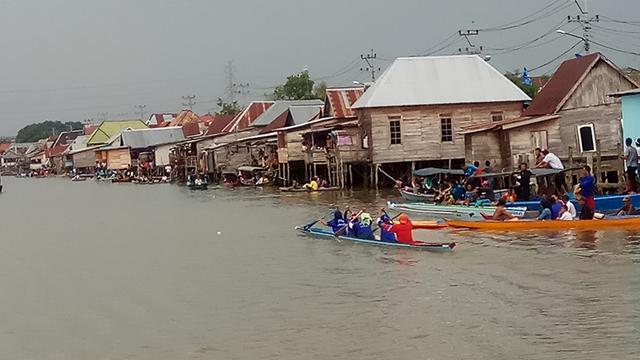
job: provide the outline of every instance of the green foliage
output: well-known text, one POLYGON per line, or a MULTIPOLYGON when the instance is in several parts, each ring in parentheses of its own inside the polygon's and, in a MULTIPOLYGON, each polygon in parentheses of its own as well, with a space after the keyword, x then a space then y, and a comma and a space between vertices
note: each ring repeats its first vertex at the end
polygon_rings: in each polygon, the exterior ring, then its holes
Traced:
POLYGON ((18 131, 16 138, 16 142, 35 142, 53 135, 57 135, 64 131, 77 130, 83 129, 83 124, 80 122, 70 122, 50 121, 48 120, 43 122, 28 125, 18 131))
POLYGON ((515 70, 512 72, 505 72, 505 76, 515 84, 532 99, 536 96, 540 88, 534 83, 531 85, 526 85, 522 83, 522 74, 519 70, 515 70))
POLYGON ((325 82, 321 82, 317 84, 314 90, 314 97, 318 99, 320 99, 324 101, 326 99, 326 95, 327 85, 325 82))
POLYGON ((217 104, 219 108, 219 109, 216 113, 216 115, 236 115, 242 111, 242 109, 240 105, 239 105, 237 101, 227 102, 225 102, 222 98, 218 98, 217 104))
POLYGON ((315 82, 310 79, 309 72, 306 70, 298 74, 288 76, 285 84, 276 87, 271 97, 274 100, 300 100, 323 99, 325 95, 326 85, 327 84, 321 83, 314 89, 315 82))

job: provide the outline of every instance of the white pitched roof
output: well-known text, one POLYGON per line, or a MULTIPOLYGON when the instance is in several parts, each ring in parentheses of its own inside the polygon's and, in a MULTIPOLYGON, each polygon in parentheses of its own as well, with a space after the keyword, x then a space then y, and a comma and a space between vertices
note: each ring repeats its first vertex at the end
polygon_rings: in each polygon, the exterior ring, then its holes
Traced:
POLYGON ((418 57, 398 58, 392 64, 380 77, 356 102, 351 108, 366 108, 398 106, 499 102, 512 101, 526 101, 531 99, 508 79, 484 60, 476 55, 452 56, 418 57))

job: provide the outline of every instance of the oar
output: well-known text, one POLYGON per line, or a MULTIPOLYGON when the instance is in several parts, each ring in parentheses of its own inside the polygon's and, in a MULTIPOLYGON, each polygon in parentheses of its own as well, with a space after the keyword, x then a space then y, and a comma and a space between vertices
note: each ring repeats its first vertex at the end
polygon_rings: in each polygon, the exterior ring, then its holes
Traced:
POLYGON ((334 210, 326 214, 322 217, 302 227, 296 227, 296 229, 302 229, 305 231, 307 231, 317 223, 322 220, 326 218, 326 216, 327 216, 334 212, 336 210, 334 210))
MULTIPOLYGON (((403 213, 400 213, 398 214, 392 218, 391 217, 391 221, 393 224, 393 220, 397 219, 403 213)), ((381 211, 386 215, 389 217, 388 213, 386 212, 384 208, 382 208, 381 211)), ((377 228, 373 230, 373 234, 374 233, 379 229, 380 229, 380 226, 377 227, 377 228)))

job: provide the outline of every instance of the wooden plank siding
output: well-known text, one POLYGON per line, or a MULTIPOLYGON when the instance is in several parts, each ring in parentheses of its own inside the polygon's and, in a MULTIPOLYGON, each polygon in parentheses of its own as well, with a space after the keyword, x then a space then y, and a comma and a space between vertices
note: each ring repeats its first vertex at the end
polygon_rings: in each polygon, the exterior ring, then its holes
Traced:
POLYGON ((522 102, 499 102, 497 103, 438 105, 433 105, 364 109, 360 113, 363 129, 369 135, 369 145, 371 153, 371 160, 377 164, 386 163, 451 159, 461 159, 465 157, 465 146, 464 135, 458 133, 464 128, 477 125, 488 124, 492 121, 492 115, 500 111, 503 115, 503 119, 517 118, 522 112, 522 102), (390 144, 389 117, 399 116, 401 120, 401 144, 390 144), (449 117, 452 121, 452 128, 453 142, 441 142, 441 117, 449 117))
POLYGON ((481 133, 465 135, 465 158, 469 163, 476 160, 479 161, 483 164, 485 160, 490 160, 492 163, 494 168, 502 168, 504 165, 502 160, 500 138, 501 136, 500 131, 487 131, 481 133))
POLYGON ((618 92, 637 88, 619 72, 604 61, 599 61, 578 85, 574 91, 562 107, 561 110, 567 110, 614 104, 619 102, 619 99, 607 95, 618 92))

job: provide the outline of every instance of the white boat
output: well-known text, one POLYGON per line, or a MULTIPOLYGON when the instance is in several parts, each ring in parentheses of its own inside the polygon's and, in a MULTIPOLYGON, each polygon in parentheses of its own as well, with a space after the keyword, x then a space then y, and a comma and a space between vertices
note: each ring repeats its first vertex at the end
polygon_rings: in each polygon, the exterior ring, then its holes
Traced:
MULTIPOLYGON (((484 206, 478 207, 474 206, 454 205, 442 205, 422 203, 395 203, 389 200, 388 204, 388 208, 398 211, 419 214, 448 219, 484 220, 482 213, 490 215, 494 213, 497 207, 493 206, 484 206)), ((516 217, 524 217, 527 210, 526 207, 510 207, 506 208, 516 217)))

